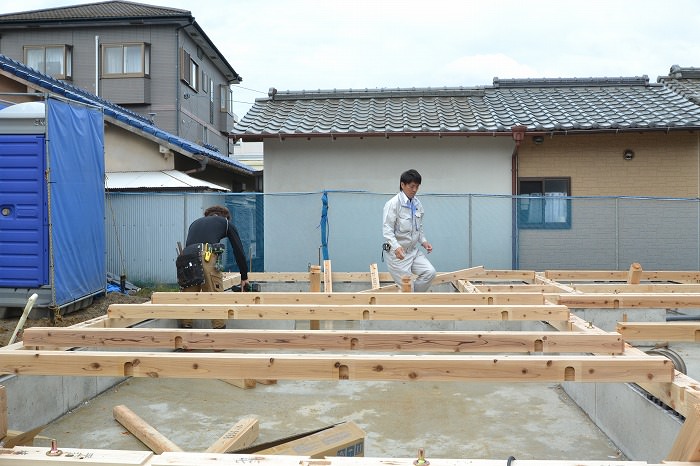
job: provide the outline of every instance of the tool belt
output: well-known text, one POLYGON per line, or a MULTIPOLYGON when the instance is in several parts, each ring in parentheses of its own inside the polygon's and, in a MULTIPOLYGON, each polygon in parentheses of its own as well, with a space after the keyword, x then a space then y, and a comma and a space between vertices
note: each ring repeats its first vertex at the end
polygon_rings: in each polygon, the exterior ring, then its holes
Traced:
POLYGON ((176 258, 177 278, 178 284, 181 288, 185 288, 193 286, 202 286, 205 282, 203 263, 203 254, 204 244, 198 243, 184 248, 181 254, 176 258))

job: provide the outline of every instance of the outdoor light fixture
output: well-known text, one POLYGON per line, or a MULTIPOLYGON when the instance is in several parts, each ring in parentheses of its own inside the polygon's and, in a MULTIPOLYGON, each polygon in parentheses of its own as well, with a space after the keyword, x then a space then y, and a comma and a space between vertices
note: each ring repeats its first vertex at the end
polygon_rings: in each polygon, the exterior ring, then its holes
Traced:
POLYGON ((536 136, 533 136, 532 141, 533 139, 534 144, 536 144, 538 145, 543 143, 544 139, 544 137, 540 135, 536 136))
POLYGON ((627 161, 629 161, 633 159, 635 155, 634 151, 630 149, 626 149, 623 153, 623 159, 627 161))

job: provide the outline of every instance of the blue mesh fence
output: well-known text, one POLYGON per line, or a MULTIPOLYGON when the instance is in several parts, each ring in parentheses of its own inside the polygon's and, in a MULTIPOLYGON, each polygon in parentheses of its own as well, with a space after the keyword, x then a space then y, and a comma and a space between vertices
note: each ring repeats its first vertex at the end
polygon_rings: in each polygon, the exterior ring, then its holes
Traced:
MULTIPOLYGON (((626 270, 632 262, 639 262, 646 270, 696 270, 700 268, 700 202, 696 199, 671 199, 616 197, 560 197, 555 199, 471 194, 420 194, 426 211, 424 232, 435 249, 429 257, 437 269, 444 272, 477 266, 493 269, 545 270, 549 269, 626 270)), ((131 281, 143 283, 175 283, 176 243, 184 241, 188 225, 209 205, 222 204, 229 208, 241 236, 252 271, 283 272, 307 271, 310 265, 322 263, 324 244, 335 272, 367 271, 371 263, 377 263, 381 272, 386 270, 381 257, 383 204, 394 194, 382 193, 327 191, 327 219, 322 220, 324 192, 263 194, 255 193, 217 194, 107 193, 106 224, 107 243, 106 260, 108 272, 119 274, 124 270, 131 281)), ((237 270, 230 250, 224 259, 227 270, 237 270)))

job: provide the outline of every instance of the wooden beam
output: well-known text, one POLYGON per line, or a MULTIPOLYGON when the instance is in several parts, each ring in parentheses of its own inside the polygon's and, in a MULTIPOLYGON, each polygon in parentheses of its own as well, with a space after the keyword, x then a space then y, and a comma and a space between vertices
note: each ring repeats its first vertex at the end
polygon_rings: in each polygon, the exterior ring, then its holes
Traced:
POLYGON ((670 308, 693 308, 700 307, 700 294, 692 293, 635 293, 609 294, 605 293, 601 294, 582 294, 560 294, 557 300, 557 303, 573 308, 670 308))
POLYGON ((246 417, 236 423, 221 437, 214 442, 206 451, 209 453, 224 453, 248 447, 257 439, 259 432, 259 422, 257 418, 253 417, 246 417))
POLYGON ((666 461, 689 461, 700 462, 700 405, 695 405, 694 410, 685 420, 671 450, 667 456, 666 461))
MULTIPOLYGON (((361 292, 306 293, 302 292, 258 292, 236 293, 202 292, 154 292, 151 297, 151 304, 196 304, 200 303, 213 304, 300 304, 304 303, 315 304, 544 304, 545 300, 541 291, 521 292, 494 292, 466 293, 442 292, 418 293, 407 296, 400 293, 389 293, 370 290, 361 292)), ((313 291, 320 291, 320 280, 317 289, 313 291)))
POLYGON ((332 281, 332 268, 330 260, 324 260, 323 276, 324 280, 324 292, 329 293, 333 292, 332 281))
MULTIPOLYGON (((616 281, 626 283, 629 271, 605 271, 565 270, 548 270, 543 273, 549 279, 559 281, 605 281, 609 282, 616 281)), ((684 283, 700 283, 700 272, 696 271, 642 271, 640 279, 643 281, 660 281, 684 283)))
POLYGON ((576 355, 567 357, 558 355, 547 356, 487 355, 374 355, 266 353, 243 354, 233 353, 191 353, 80 351, 71 352, 43 351, 17 351, 0 354, 0 373, 20 375, 46 375, 214 379, 243 378, 282 380, 361 380, 426 381, 581 382, 672 382, 674 374, 673 362, 662 356, 598 356, 576 355))
POLYGON ((182 451, 182 449, 165 437, 153 427, 124 405, 118 405, 113 408, 113 415, 115 419, 145 445, 153 451, 158 454, 168 451, 182 451))
POLYGON ((25 330, 24 344, 28 346, 123 348, 181 348, 203 350, 221 349, 232 350, 264 350, 375 351, 409 352, 413 351, 456 352, 557 352, 618 354, 624 352, 624 341, 618 333, 590 334, 586 332, 568 333, 563 332, 489 331, 421 331, 408 333, 404 331, 290 330, 251 330, 229 329, 218 330, 138 328, 128 329, 79 329, 48 327, 36 327, 25 330))
POLYGON ((661 341, 671 341, 700 342, 700 321, 675 321, 671 322, 617 322, 617 331, 624 336, 626 340, 661 341))
MULTIPOLYGON (((409 458, 357 457, 326 457, 322 459, 312 459, 307 456, 269 455, 237 455, 213 453, 183 452, 168 452, 158 455, 145 451, 115 450, 104 450, 84 448, 66 448, 59 446, 66 452, 73 453, 71 457, 65 456, 51 457, 46 455, 47 447, 17 447, 3 450, 0 456, 0 466, 19 466, 23 465, 40 466, 60 465, 65 466, 80 466, 88 463, 103 466, 231 466, 242 464, 251 464, 263 466, 365 466, 412 465, 417 460, 417 456, 409 458)), ((551 460, 529 459, 513 461, 514 466, 609 466, 689 466, 697 466, 696 462, 684 462, 649 463, 645 461, 599 460, 551 460)), ((428 450, 425 456, 426 464, 433 464, 437 466, 494 466, 507 463, 505 460, 481 459, 443 459, 431 457, 428 450)))
POLYGON ((261 320, 454 320, 458 321, 471 320, 495 320, 500 321, 519 320, 568 320, 569 312, 567 306, 557 305, 364 305, 252 304, 234 305, 201 303, 203 304, 111 304, 108 310, 108 317, 113 318, 168 319, 238 319, 261 320))

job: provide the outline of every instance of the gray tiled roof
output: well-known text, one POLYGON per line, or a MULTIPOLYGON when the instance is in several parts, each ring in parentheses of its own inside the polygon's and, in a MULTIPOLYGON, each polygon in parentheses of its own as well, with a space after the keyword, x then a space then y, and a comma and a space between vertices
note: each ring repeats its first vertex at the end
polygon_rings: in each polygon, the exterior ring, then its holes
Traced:
POLYGON ((0 15, 0 21, 19 21, 40 22, 59 20, 77 20, 131 17, 129 18, 174 17, 191 16, 191 12, 186 10, 155 6, 125 1, 107 1, 96 3, 20 12, 0 15))
MULTIPOLYGON (((243 119, 234 126, 233 132, 245 140, 284 136, 373 135, 407 134, 412 135, 434 134, 451 135, 510 132, 513 126, 524 125, 528 131, 554 132, 674 129, 700 128, 700 108, 690 97, 690 84, 685 84, 683 93, 678 79, 669 78, 652 85, 646 76, 613 78, 495 79, 492 86, 476 87, 402 89, 292 91, 281 92, 271 89, 267 98, 258 99, 243 119)), ((700 97, 700 83, 691 91, 700 97)))

